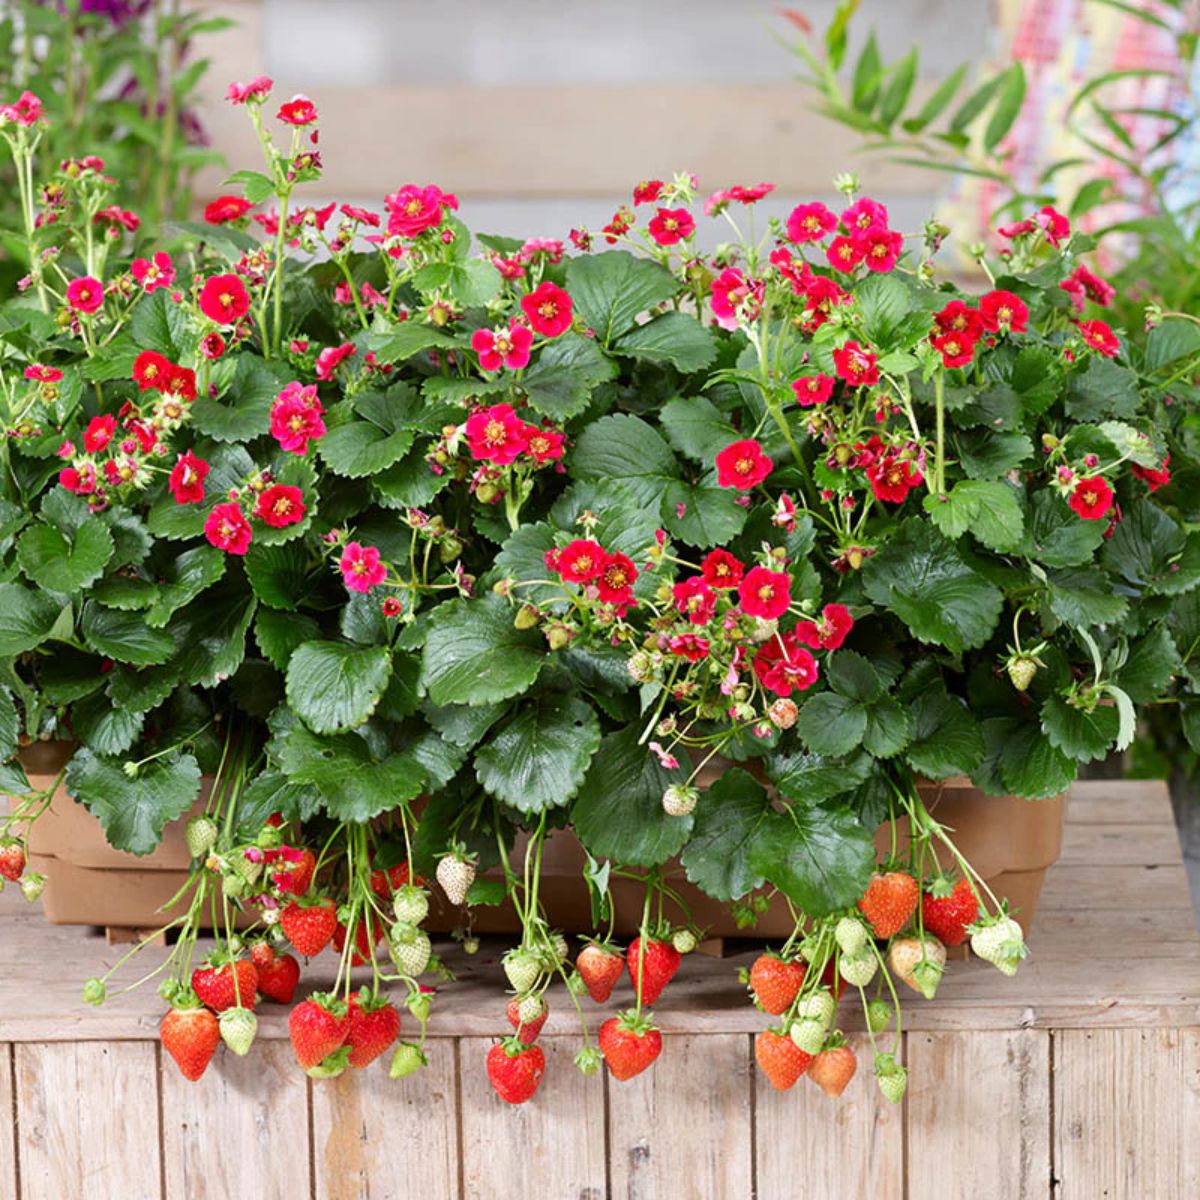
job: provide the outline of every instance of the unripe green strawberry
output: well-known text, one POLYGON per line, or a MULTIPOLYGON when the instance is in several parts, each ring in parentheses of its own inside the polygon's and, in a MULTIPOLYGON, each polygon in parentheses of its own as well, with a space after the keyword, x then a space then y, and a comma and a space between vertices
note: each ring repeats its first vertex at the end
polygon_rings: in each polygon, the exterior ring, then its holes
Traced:
POLYGON ((806 963, 812 963, 817 957, 820 951, 820 940, 811 936, 807 936, 801 940, 799 947, 799 953, 806 963))
POLYGON ((396 919, 399 923, 415 926, 420 925, 427 916, 429 908, 428 894, 424 889, 411 884, 403 884, 395 893, 393 899, 393 908, 396 919))
POLYGON ((429 1018, 431 1007, 430 995, 421 991, 410 995, 406 1002, 406 1006, 413 1017, 424 1027, 429 1018))
POLYGON ((519 630, 527 630, 536 627, 540 620, 541 615, 538 609, 533 605, 525 604, 518 611, 514 618, 514 627, 519 630))
POLYGON ((253 1011, 247 1008, 234 1006, 223 1011, 218 1016, 221 1037, 228 1048, 239 1056, 245 1056, 249 1051, 255 1039, 257 1030, 257 1019, 253 1011))
POLYGON ((897 1064, 893 1055, 889 1053, 876 1055, 875 1066, 876 1081, 882 1094, 890 1103, 897 1104, 902 1100, 906 1090, 908 1075, 907 1070, 904 1066, 897 1064))
POLYGON ((83 990, 83 998, 86 1003, 99 1007, 103 1003, 106 997, 106 988, 104 982, 98 978, 91 978, 85 982, 83 990))
POLYGON ((890 1005, 885 1001, 877 999, 869 1002, 866 1008, 866 1022, 871 1032, 880 1032, 888 1027, 892 1019, 892 1010, 890 1005))
POLYGON ((190 819, 185 829, 185 841, 190 854, 195 859, 203 859, 216 844, 219 830, 217 824, 210 816, 199 815, 190 819))
POLYGON ((398 1045, 393 1053, 389 1068, 389 1076, 393 1079, 400 1079, 414 1074, 428 1063, 426 1056, 415 1044, 406 1042, 398 1045))
POLYGON ((875 955, 870 950, 854 955, 843 954, 839 961, 839 972, 842 978, 853 987, 866 987, 875 976, 878 964, 875 955))
POLYGON ((473 955, 477 953, 480 947, 480 943, 479 938, 472 935, 464 936, 461 944, 464 952, 468 955, 473 955))
POLYGON ((389 943, 393 959, 402 973, 414 978, 424 972, 428 965, 431 955, 431 944, 428 935, 422 930, 414 926, 398 923, 391 928, 389 943))
POLYGON ((972 927, 971 940, 972 951, 980 958, 995 965, 1005 975, 1015 975, 1020 961, 1028 954, 1020 925, 1006 914, 995 917, 983 918, 972 927))
POLYGON ((603 1055, 597 1047, 588 1047, 578 1051, 574 1058, 574 1062, 581 1073, 586 1076, 595 1075, 599 1070, 603 1062, 603 1055))
POLYGON ((801 999, 796 1010, 796 1015, 801 1018, 810 1018, 819 1021, 823 1029, 828 1029, 832 1023, 836 1010, 836 1002, 830 991, 824 988, 820 988, 809 995, 801 999))
POLYGON ((855 956, 859 955, 866 946, 868 939, 868 932, 863 922, 854 917, 847 916, 840 919, 834 931, 836 940, 844 955, 855 956))
POLYGON ((531 990, 536 982, 541 970, 536 956, 523 949, 514 949, 505 954, 503 961, 505 973, 512 988, 520 994, 531 990))
POLYGON ((550 941, 553 952, 558 963, 566 962, 569 952, 569 945, 565 936, 562 933, 556 932, 551 935, 550 941))
POLYGON ((463 905, 476 873, 474 864, 459 853, 455 852, 443 857, 439 860, 436 871, 436 877, 451 904, 457 906, 463 905))
POLYGON ((34 904, 41 896, 46 886, 46 876, 40 872, 26 871, 19 881, 19 886, 26 901, 34 904))
POLYGON ((697 936, 691 929, 683 928, 675 931, 672 935, 672 946, 681 954, 686 954, 695 950, 697 943, 697 936))
POLYGON ((664 812, 671 816, 686 816, 693 812, 698 800, 699 794, 696 788, 680 784, 671 784, 665 790, 662 797, 662 805, 664 812))
POLYGON ((1006 661, 1005 666, 1010 679, 1015 689, 1019 692, 1025 692, 1032 682, 1038 671, 1038 662, 1034 657, 1024 654, 1013 654, 1006 661))
POLYGON ((244 897, 250 893, 250 886, 247 880, 236 874, 231 873, 223 877, 221 881, 222 892, 226 898, 236 900, 244 897))
POLYGON ((811 1018, 803 1018, 792 1022, 789 1031, 791 1039, 798 1048, 808 1054, 815 1056, 823 1047, 826 1036, 826 1027, 820 1020, 811 1018))

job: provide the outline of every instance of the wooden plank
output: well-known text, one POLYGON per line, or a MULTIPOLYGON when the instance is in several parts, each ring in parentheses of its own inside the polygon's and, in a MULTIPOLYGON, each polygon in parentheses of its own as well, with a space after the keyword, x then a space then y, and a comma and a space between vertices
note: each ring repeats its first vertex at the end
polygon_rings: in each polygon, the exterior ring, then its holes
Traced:
POLYGON ((1056 1200, 1159 1200, 1184 1200, 1200 1193, 1200 1045, 1200 1030, 1194 1029, 1068 1031, 1055 1035, 1055 1069, 1054 1073, 1056 1200))
POLYGON ((130 1200, 161 1200, 161 1157, 155 1044, 149 1042, 26 1044, 16 1046, 16 1084, 20 1130, 19 1150, 22 1200, 63 1200, 67 1197, 110 1196, 130 1200))
MULTIPOLYGON (((866 1035, 851 1035, 848 1039, 859 1059, 858 1072, 839 1099, 830 1099, 807 1079, 802 1079, 784 1094, 774 1089, 760 1072, 755 1070, 755 1105, 757 1193, 760 1197, 788 1197, 792 1200, 824 1200, 828 1197, 872 1197, 876 1200, 901 1200, 904 1193, 903 1109, 883 1099, 872 1074, 873 1053, 866 1035)), ((890 1048, 890 1039, 881 1039, 881 1048, 890 1048)))
POLYGON ((1086 863, 1090 866, 1162 866, 1179 864, 1183 856, 1174 824, 1159 824, 1143 827, 1113 823, 1080 823, 1064 825, 1063 858, 1070 862, 1086 863))
POLYGON ((710 1197, 714 1200, 749 1200, 753 1193, 753 1161, 751 1151, 752 1107, 755 1083, 750 1077, 752 1049, 746 1035, 715 1035, 703 1036, 665 1036, 662 1054, 650 1070, 626 1083, 608 1079, 609 1147, 612 1195, 647 1200, 676 1200, 680 1197, 710 1197))
POLYGON ((387 1077, 388 1056, 362 1071, 349 1071, 335 1080, 312 1082, 312 1097, 315 1200, 399 1200, 406 1197, 457 1197, 459 1193, 455 1043, 447 1039, 428 1046, 429 1066, 408 1079, 393 1081, 387 1077))
POLYGON ((1048 873, 1039 909, 1054 911, 1077 909, 1156 911, 1162 909, 1190 908, 1190 895, 1186 872, 1181 861, 1177 865, 1137 867, 1105 867, 1069 861, 1056 864, 1048 873))
MULTIPOLYGON (((908 1161, 908 1195, 926 1195, 933 1180, 952 1181, 951 1194, 985 1200, 1045 1200, 1050 1182, 1050 1122, 1049 1033, 1027 1030, 1014 1032, 929 1033, 908 1035, 909 1092, 907 1097, 908 1161)), ((1088 1200, 1102 1195, 1098 1190, 1088 1200)))
POLYGON ((1124 781, 1082 781, 1073 785, 1066 809, 1066 822, 1068 826, 1082 824, 1129 824, 1140 828, 1174 824, 1168 788, 1164 780, 1124 781))
POLYGON ((225 1200, 244 1191, 247 1181, 252 1179, 256 1200, 290 1200, 309 1191, 309 1159, 306 1081, 287 1043, 257 1043, 245 1059, 221 1049, 203 1077, 194 1084, 184 1079, 168 1056, 161 1056, 162 1121, 166 1200, 225 1200))
POLYGON ((485 1057, 494 1039, 465 1037, 458 1043, 461 1126, 462 1192, 465 1200, 530 1200, 535 1197, 581 1200, 603 1200, 606 1195, 604 1084, 603 1077, 584 1078, 571 1061, 580 1044, 578 1037, 543 1037, 538 1040, 546 1055, 547 1071, 534 1100, 519 1106, 508 1106, 495 1095, 485 1075, 485 1057))
MULTIPOLYGON (((839 127, 808 109, 795 82, 757 84, 726 80, 680 85, 645 84, 636 88, 590 84, 559 86, 500 85, 472 89, 434 84, 312 88, 297 80, 277 79, 273 95, 285 98, 298 91, 311 95, 319 110, 324 175, 321 194, 381 196, 407 181, 436 183, 461 195, 469 224, 469 197, 605 196, 614 210, 640 178, 664 178, 680 168, 695 172, 706 190, 768 178, 777 184, 781 193, 828 194, 832 177, 846 166, 845 138, 839 127), (498 138, 490 122, 463 120, 464 100, 480 111, 503 112, 505 133, 498 138), (514 145, 553 147, 553 153, 516 156, 514 145)), ((246 112, 213 97, 200 114, 214 146, 227 157, 229 168, 205 172, 198 194, 215 193, 230 169, 261 168, 261 151, 246 112)), ((866 157, 853 164, 867 190, 883 186, 888 197, 931 193, 929 173, 866 157)))
POLYGON ((8 1043, 0 1043, 0 1195, 19 1196, 17 1164, 17 1141, 20 1133, 15 1118, 16 1111, 14 1102, 13 1071, 14 1047, 8 1043))

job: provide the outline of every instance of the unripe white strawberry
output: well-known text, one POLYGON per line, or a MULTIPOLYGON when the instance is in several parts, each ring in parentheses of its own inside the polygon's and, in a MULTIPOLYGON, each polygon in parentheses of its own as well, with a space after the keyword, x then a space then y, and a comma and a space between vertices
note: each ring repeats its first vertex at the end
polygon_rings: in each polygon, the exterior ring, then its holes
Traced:
POLYGON ((1015 689, 1019 692, 1025 692, 1032 682, 1038 671, 1038 664, 1036 659, 1030 655, 1014 654, 1008 658, 1005 664, 1008 675, 1015 689))
POLYGON ((544 999, 539 995, 527 995, 518 1002, 518 1017, 521 1024, 532 1024, 542 1015, 545 1005, 544 999))
POLYGON ((821 1025, 823 1030, 828 1028, 832 1023, 836 1010, 836 1001, 829 990, 822 988, 799 1000, 796 1010, 797 1017, 817 1020, 821 1025))
POLYGON ((503 959, 504 971, 512 988, 519 994, 531 990, 537 980, 541 970, 536 956, 523 949, 514 949, 506 953, 503 959))
POLYGON ((247 1008, 234 1006, 224 1010, 218 1015, 220 1035, 226 1046, 238 1056, 245 1056, 249 1051, 255 1039, 257 1031, 257 1019, 253 1011, 247 1008))
POLYGON ((780 730, 790 729, 796 722, 798 715, 798 707, 795 702, 787 698, 779 698, 773 702, 768 710, 768 715, 772 724, 780 730))
POLYGON ((185 828, 185 842, 192 857, 198 859, 206 857, 209 851, 215 846, 219 832, 217 824, 212 818, 206 815, 199 815, 190 819, 185 828))
POLYGON ((674 949, 681 954, 686 954, 695 950, 697 943, 697 936, 691 929, 683 928, 674 931, 671 939, 674 949))
POLYGON ((808 1018, 803 1018, 793 1022, 790 1027, 789 1034, 794 1044, 801 1050, 808 1054, 815 1056, 824 1046, 826 1035, 826 1028, 824 1023, 818 1019, 808 1018))
POLYGON ((46 886, 46 876, 40 872, 32 871, 26 871, 22 876, 19 882, 19 886, 26 901, 34 904, 41 896, 46 886))
POLYGON ((456 853, 444 856, 439 860, 436 870, 436 877, 451 904, 457 906, 464 904, 470 887, 474 880, 476 872, 474 864, 456 853))
POLYGON ((868 951, 853 955, 842 955, 839 961, 839 972, 842 978, 853 987, 866 987, 872 980, 876 973, 878 964, 874 953, 868 951))
POLYGON ((835 938, 844 954, 850 956, 858 956, 867 945, 868 937, 868 932, 862 921, 854 917, 847 916, 840 919, 835 929, 835 938))
POLYGON ((424 972, 428 965, 432 951, 430 939, 424 931, 414 926, 397 923, 390 931, 389 944, 392 956, 399 970, 404 974, 414 978, 424 972))
POLYGON ((992 918, 983 918, 972 927, 971 942, 972 951, 980 958, 995 965, 1005 975, 1015 975, 1020 962, 1028 953, 1020 925, 1007 914, 992 918))
POLYGON ((920 993, 927 999, 933 999, 944 973, 947 955, 945 946, 937 938, 927 934, 924 938, 906 937, 893 940, 888 955, 890 965, 893 971, 907 986, 920 993))
POLYGON ((698 800, 699 794, 696 788, 678 784, 672 784, 665 789, 662 798, 662 805, 664 812, 671 816, 686 816, 693 812, 698 800))
POLYGON ((421 924, 428 914, 429 906, 428 894, 424 889, 411 884, 405 884, 396 890, 393 899, 393 909, 397 921, 406 924, 416 926, 421 924))
POLYGON ((875 1062, 875 1071, 877 1083, 882 1094, 890 1103, 897 1104, 902 1100, 906 1090, 908 1076, 907 1069, 896 1062, 892 1054, 885 1053, 877 1055, 875 1062))

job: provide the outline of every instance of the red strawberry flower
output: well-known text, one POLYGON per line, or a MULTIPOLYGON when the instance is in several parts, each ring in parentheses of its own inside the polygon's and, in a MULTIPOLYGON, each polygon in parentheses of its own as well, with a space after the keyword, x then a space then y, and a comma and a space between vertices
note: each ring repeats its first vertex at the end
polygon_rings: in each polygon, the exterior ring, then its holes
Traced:
POLYGON ((833 359, 838 377, 851 386, 872 386, 878 383, 880 377, 877 357, 871 349, 861 346, 857 341, 851 340, 833 351, 833 359))
POLYGON ((68 306, 77 312, 88 314, 94 313, 102 307, 104 300, 103 284, 97 279, 91 276, 85 276, 71 280, 66 289, 66 299, 68 306))
POLYGON ((755 439, 745 439, 730 444, 717 453, 715 460, 719 486, 748 491, 764 481, 773 469, 773 462, 763 451, 761 446, 755 439))
POLYGON ((797 205, 788 216, 786 226, 788 239, 795 243, 802 243, 822 240, 837 228, 838 218, 823 203, 814 202, 797 205))
POLYGON ((696 227, 695 221, 690 212, 684 208, 671 209, 659 208, 653 218, 648 222, 647 230, 653 240, 660 246, 670 246, 692 237, 696 227))
POLYGON ((207 540, 219 549, 235 555, 244 555, 248 550, 252 536, 251 527, 237 503, 227 502, 215 506, 206 520, 204 530, 207 540))
POLYGON ((804 407, 811 407, 824 404, 831 398, 835 381, 833 377, 822 373, 804 375, 791 382, 791 386, 798 404, 804 407))
POLYGON ((365 594, 385 581, 387 574, 386 565, 382 562, 379 549, 373 546, 364 546, 357 542, 350 542, 345 546, 339 564, 339 569, 348 590, 365 594))
POLYGON ((632 587, 638 576, 638 570, 632 560, 627 556, 619 552, 605 554, 596 582, 600 600, 605 603, 614 605, 622 609, 630 607, 633 603, 632 587))
POLYGON ((393 236, 414 237, 441 224, 445 210, 458 208, 458 200, 453 194, 444 193, 435 185, 420 187, 410 184, 385 197, 385 206, 389 209, 388 234, 393 236))
POLYGON ((168 486, 176 504, 202 503, 205 497, 204 482, 210 470, 209 464, 190 449, 179 456, 169 475, 168 486))
POLYGON ((315 385, 304 386, 297 382, 288 383, 278 394, 270 411, 270 431, 284 450, 301 455, 307 454, 309 442, 326 435, 326 427, 322 418, 323 408, 315 385))
POLYGON ((744 575, 744 565, 727 550, 719 548, 710 552, 701 563, 702 578, 710 588, 723 589, 736 587, 744 575))
POLYGON ((691 624, 705 625, 713 618, 717 598, 702 576, 694 576, 674 584, 672 594, 676 607, 681 614, 685 615, 691 624))
POLYGON ((480 366, 484 371, 495 372, 506 366, 509 370, 519 370, 528 365, 533 338, 531 330, 526 326, 514 323, 510 327, 497 329, 478 329, 472 334, 471 347, 479 354, 480 366))
POLYGON ((170 255, 161 251, 154 254, 152 259, 138 258, 131 263, 131 273, 147 294, 161 288, 170 286, 175 282, 176 272, 170 255))
POLYGON ((819 668, 814 657, 793 632, 788 634, 775 634, 759 649, 752 663, 754 672, 764 687, 780 696, 790 696, 793 691, 805 691, 818 680, 819 668))
POLYGON ((855 621, 845 605, 834 603, 825 606, 819 621, 803 620, 797 623, 793 632, 797 639, 810 647, 831 650, 841 648, 855 621))
POLYGON ((574 539, 556 555, 556 569, 564 581, 579 584, 586 584, 597 578, 601 571, 606 557, 605 552, 598 542, 588 539, 574 539))
POLYGON ((534 331, 548 338, 558 337, 570 328, 573 320, 573 305, 568 293, 550 281, 544 281, 538 288, 521 299, 521 307, 534 331))
POLYGON ((1026 332, 1029 313, 1027 305, 1014 293, 1004 290, 994 290, 981 297, 979 301, 979 308, 984 329, 990 332, 1026 332))
POLYGON ((139 390, 161 389, 163 382, 168 376, 173 364, 162 354, 152 350, 144 350, 135 358, 132 370, 132 378, 138 384, 139 390))
POLYGON ((976 343, 964 333, 949 332, 931 337, 931 344, 941 353, 943 365, 947 368, 956 368, 968 365, 973 361, 976 343))
POLYGON ((216 198, 205 207, 204 214, 204 219, 207 223, 217 225, 225 224, 238 220, 244 216, 253 206, 249 201, 242 197, 230 195, 225 195, 216 198))
POLYGON ((106 448, 112 440, 116 429, 116 418, 110 414, 105 414, 94 417, 90 420, 83 433, 83 443, 86 452, 90 454, 98 453, 106 448))
POLYGON ((284 123, 294 126, 299 127, 314 123, 317 119, 317 109, 311 100, 306 96, 299 94, 282 104, 276 115, 277 119, 284 123))
POLYGON ((281 528, 295 524, 302 520, 307 510, 301 489, 292 485, 275 484, 265 489, 259 494, 255 508, 255 515, 264 521, 270 528, 281 528))
POLYGON ((778 618, 786 612, 790 604, 790 577, 784 572, 777 572, 761 566, 756 566, 747 573, 738 586, 739 606, 747 615, 768 619, 778 618))
POLYGON ((527 448, 529 426, 518 418, 512 406, 507 404, 498 404, 477 410, 468 417, 465 426, 465 433, 472 456, 478 460, 489 461, 498 465, 508 465, 515 461, 527 448))
POLYGON ((1109 511, 1113 502, 1113 490, 1102 476, 1080 478, 1076 483, 1068 501, 1070 507, 1081 519, 1094 520, 1103 518, 1109 511))
POLYGON ((204 284, 199 297, 199 306, 202 313, 213 322, 220 325, 233 325, 249 312, 250 301, 248 293, 240 278, 233 274, 223 274, 210 277, 204 284))
POLYGON ((1111 358, 1116 356, 1120 349, 1120 341, 1106 322, 1097 319, 1080 322, 1078 328, 1085 343, 1092 349, 1102 356, 1111 358))

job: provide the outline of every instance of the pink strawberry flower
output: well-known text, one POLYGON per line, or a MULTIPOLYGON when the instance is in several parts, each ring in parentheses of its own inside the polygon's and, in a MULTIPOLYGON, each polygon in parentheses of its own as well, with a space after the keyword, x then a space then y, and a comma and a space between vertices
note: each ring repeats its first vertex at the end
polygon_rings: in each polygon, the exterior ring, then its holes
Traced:
POLYGON ((245 84, 232 82, 227 86, 226 99, 234 105, 240 105, 252 102, 261 102, 268 97, 274 81, 268 76, 258 76, 245 84))
POLYGON ((790 604, 790 577, 784 572, 777 572, 761 566, 756 566, 745 575, 738 587, 739 604, 743 612, 748 615, 770 620, 783 616, 790 604))
POLYGON ((468 417, 465 426, 465 432, 472 456, 478 460, 489 461, 500 466, 512 464, 525 450, 528 443, 528 426, 517 416, 511 405, 499 404, 477 410, 468 417))
POLYGON ((137 258, 131 265, 131 273, 147 294, 160 288, 169 287, 175 282, 176 273, 170 254, 160 251, 154 254, 153 259, 137 258))
POLYGON ((548 280, 541 283, 538 288, 521 298, 521 307, 534 331, 548 338, 555 338, 570 329, 573 319, 573 305, 568 293, 548 280))
POLYGON ((78 312, 86 314, 93 314, 102 307, 104 300, 104 291, 103 284, 91 275, 72 279, 66 290, 66 299, 69 307, 78 312))
POLYGON ((695 221, 690 212, 684 208, 671 209, 659 208, 653 218, 648 222, 647 230, 653 240, 660 246, 670 246, 692 237, 696 227, 695 221))
POLYGON ((328 381, 332 379, 337 369, 343 362, 357 354, 357 348, 354 343, 348 342, 335 347, 327 347, 321 350, 316 359, 315 370, 318 379, 322 381, 328 381))
POLYGON ((710 302, 714 318, 721 328, 732 331, 737 329, 739 320, 749 322, 757 318, 760 311, 764 292, 763 281, 756 279, 747 279, 741 270, 732 267, 726 269, 712 281, 710 302))
POLYGON ((327 430, 323 418, 323 408, 315 385, 304 386, 297 382, 291 382, 283 388, 272 405, 270 416, 270 431, 284 450, 300 455, 307 453, 310 442, 324 436, 327 430))
POLYGON ((205 497, 205 489, 204 482, 210 470, 209 464, 190 449, 180 455, 169 476, 168 487, 177 504, 202 503, 205 497))
POLYGON ((814 202, 797 205, 792 211, 787 219, 787 238, 797 244, 822 240, 837 228, 838 218, 823 203, 814 202))
POLYGON ((251 542, 252 530, 239 505, 233 502, 225 502, 215 506, 206 519, 204 531, 207 540, 219 549, 237 556, 245 555, 251 542))
POLYGON ((295 486, 279 484, 275 484, 266 488, 259 494, 255 508, 255 515, 271 528, 283 528, 297 523, 302 520, 307 510, 301 489, 295 486))
POLYGON ((531 330, 523 325, 514 322, 510 327, 495 330, 478 328, 471 337, 471 346, 479 355, 481 369, 490 372, 497 372, 504 366, 511 370, 519 370, 528 365, 533 338, 531 330))
POLYGON ((374 587, 383 583, 387 576, 387 569, 381 558, 379 548, 372 546, 364 546, 357 542, 351 542, 346 545, 340 558, 339 567, 345 586, 351 591, 367 594, 374 587))
POLYGON ((719 486, 734 488, 745 491, 753 488, 766 479, 773 469, 773 461, 764 453, 760 444, 755 439, 742 439, 725 447, 714 456, 719 486))
POLYGON ((445 210, 458 208, 458 200, 453 194, 445 193, 435 185, 420 187, 410 184, 385 197, 385 204, 390 214, 387 229, 388 234, 406 237, 414 237, 441 224, 445 210))
POLYGON ((111 414, 103 414, 92 418, 85 429, 83 435, 84 451, 90 454, 98 453, 106 448, 114 437, 116 426, 116 418, 111 414))
POLYGON ((282 104, 276 115, 277 119, 287 124, 297 127, 305 126, 316 122, 318 115, 314 103, 306 96, 299 94, 282 104))
POLYGON ((822 373, 801 376, 792 382, 791 386, 798 404, 804 407, 811 407, 825 404, 831 398, 835 382, 834 378, 822 373))

